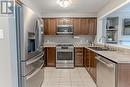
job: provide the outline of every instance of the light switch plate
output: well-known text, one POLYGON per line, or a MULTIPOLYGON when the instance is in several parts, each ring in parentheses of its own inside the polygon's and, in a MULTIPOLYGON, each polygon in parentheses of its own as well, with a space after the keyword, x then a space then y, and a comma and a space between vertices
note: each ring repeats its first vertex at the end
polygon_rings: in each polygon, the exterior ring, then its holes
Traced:
POLYGON ((4 38, 4 34, 3 29, 0 29, 0 39, 3 39, 4 38))

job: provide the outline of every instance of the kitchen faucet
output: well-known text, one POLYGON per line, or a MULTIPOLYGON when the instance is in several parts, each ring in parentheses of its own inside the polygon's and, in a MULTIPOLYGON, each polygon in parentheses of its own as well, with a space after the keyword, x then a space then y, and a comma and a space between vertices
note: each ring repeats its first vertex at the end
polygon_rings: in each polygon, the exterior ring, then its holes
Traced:
POLYGON ((107 46, 106 42, 107 38, 106 36, 101 36, 99 40, 100 43, 103 38, 103 43, 102 41, 104 48, 110 49, 109 48, 108 46, 110 45, 107 46))

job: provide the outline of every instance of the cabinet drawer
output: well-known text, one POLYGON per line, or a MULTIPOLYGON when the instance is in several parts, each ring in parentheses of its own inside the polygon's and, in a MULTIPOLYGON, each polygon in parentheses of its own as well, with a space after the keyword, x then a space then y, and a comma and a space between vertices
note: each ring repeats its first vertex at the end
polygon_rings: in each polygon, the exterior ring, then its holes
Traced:
POLYGON ((75 53, 83 53, 83 48, 75 48, 75 53))
POLYGON ((75 56, 83 56, 83 53, 75 53, 75 56))
POLYGON ((83 51, 83 48, 75 48, 75 51, 83 51))

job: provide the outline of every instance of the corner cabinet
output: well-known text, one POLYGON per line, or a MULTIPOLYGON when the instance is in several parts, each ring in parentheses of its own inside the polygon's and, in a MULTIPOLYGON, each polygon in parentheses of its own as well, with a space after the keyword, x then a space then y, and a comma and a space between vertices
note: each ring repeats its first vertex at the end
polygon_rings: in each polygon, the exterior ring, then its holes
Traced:
POLYGON ((97 33, 97 19, 95 18, 90 18, 92 19, 88 19, 88 25, 89 23, 88 28, 89 26, 88 34, 91 35, 96 35, 97 33))
POLYGON ((84 48, 84 67, 86 68, 90 75, 93 79, 96 83, 96 61, 95 56, 96 58, 96 53, 86 48, 84 48))
POLYGON ((74 18, 73 22, 74 30, 74 35, 96 35, 97 29, 97 19, 95 18, 74 18))

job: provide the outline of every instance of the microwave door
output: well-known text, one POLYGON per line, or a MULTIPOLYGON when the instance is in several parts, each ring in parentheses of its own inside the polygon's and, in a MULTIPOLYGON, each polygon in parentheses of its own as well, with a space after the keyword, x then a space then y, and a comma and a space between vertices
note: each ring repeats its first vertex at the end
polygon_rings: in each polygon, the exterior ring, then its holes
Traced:
POLYGON ((73 34, 73 30, 72 25, 58 25, 57 28, 57 34, 60 35, 72 35, 73 34))

